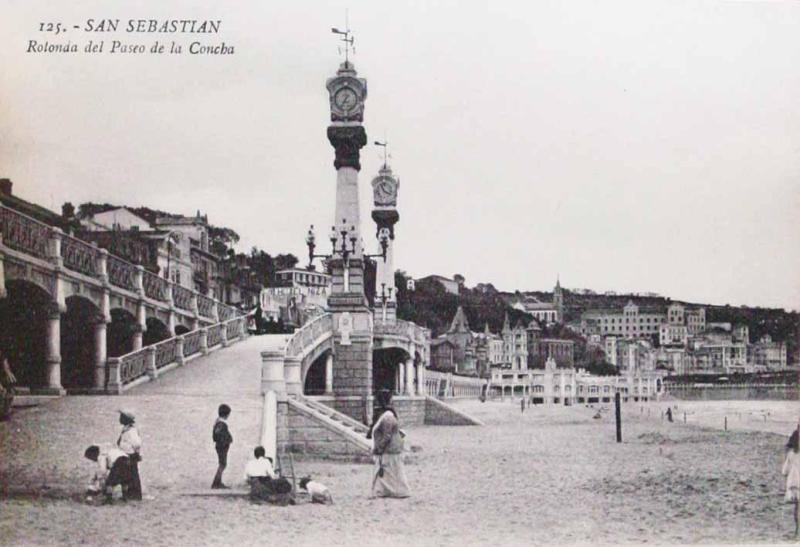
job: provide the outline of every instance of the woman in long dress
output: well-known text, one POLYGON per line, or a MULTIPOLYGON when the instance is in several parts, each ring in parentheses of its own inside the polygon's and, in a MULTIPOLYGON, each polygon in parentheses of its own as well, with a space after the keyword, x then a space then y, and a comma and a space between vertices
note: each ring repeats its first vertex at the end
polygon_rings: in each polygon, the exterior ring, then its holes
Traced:
POLYGON ((391 405, 391 393, 387 390, 381 390, 377 396, 378 407, 370 431, 373 442, 373 458, 375 463, 372 487, 372 497, 383 497, 404 498, 410 495, 409 489, 404 471, 403 459, 404 433, 400 430, 397 414, 391 405))
POLYGON ((129 479, 125 494, 126 499, 135 500, 142 500, 142 488, 138 464, 141 459, 140 453, 142 442, 135 424, 135 417, 132 412, 124 410, 120 410, 120 424, 123 426, 116 445, 128 456, 129 464, 129 479))

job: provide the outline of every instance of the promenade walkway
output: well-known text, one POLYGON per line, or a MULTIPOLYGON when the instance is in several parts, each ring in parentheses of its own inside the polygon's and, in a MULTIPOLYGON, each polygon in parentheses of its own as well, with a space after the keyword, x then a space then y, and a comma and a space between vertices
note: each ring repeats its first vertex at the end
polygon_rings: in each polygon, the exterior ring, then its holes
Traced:
POLYGON ((114 443, 119 431, 117 408, 126 408, 134 412, 144 442, 141 469, 149 493, 157 497, 165 492, 195 490, 209 486, 216 466, 216 456, 211 439, 211 430, 219 403, 226 402, 233 408, 230 424, 235 440, 229 455, 230 480, 237 479, 259 436, 261 414, 260 381, 260 351, 265 342, 265 337, 250 337, 225 349, 195 360, 121 396, 72 396, 50 401, 37 407, 16 409, 10 420, 0 423, 0 491, 17 494, 38 492, 61 498, 79 492, 90 471, 89 462, 82 457, 85 447, 93 443, 114 443))

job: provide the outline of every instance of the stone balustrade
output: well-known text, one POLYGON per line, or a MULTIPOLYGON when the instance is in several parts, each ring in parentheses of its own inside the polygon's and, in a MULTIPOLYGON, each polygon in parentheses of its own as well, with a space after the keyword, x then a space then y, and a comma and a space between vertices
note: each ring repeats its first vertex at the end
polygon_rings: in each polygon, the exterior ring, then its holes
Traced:
POLYGON ((179 335, 122 356, 108 359, 105 386, 97 386, 97 390, 116 394, 121 393, 142 382, 156 379, 159 375, 184 364, 191 358, 206 354, 216 346, 223 347, 220 343, 224 332, 231 335, 225 339, 228 343, 246 337, 246 317, 236 317, 225 322, 179 335), (216 344, 212 343, 214 339, 218 340, 216 344))

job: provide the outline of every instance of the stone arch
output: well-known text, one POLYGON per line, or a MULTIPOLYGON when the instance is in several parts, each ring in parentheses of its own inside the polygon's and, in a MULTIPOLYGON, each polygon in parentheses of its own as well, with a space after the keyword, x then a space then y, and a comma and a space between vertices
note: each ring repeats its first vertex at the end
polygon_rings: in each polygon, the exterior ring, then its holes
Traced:
POLYGON ((166 324, 156 317, 147 317, 146 322, 146 329, 143 336, 143 345, 147 346, 155 344, 172 336, 166 324))
POLYGON ((176 324, 175 329, 175 336, 183 335, 189 333, 192 329, 182 324, 176 324))
POLYGON ((134 343, 134 335, 141 330, 134 315, 126 309, 122 308, 114 308, 110 310, 111 320, 107 328, 107 351, 108 357, 118 357, 133 351, 134 343))
POLYGON ((12 279, 6 281, 7 296, 0 301, 0 347, 7 356, 11 367, 18 381, 18 385, 33 388, 47 386, 46 352, 47 344, 47 321, 49 316, 57 311, 57 307, 47 290, 36 283, 22 279, 12 279))
POLYGON ((303 380, 303 393, 306 395, 321 395, 325 393, 326 367, 328 357, 332 354, 332 350, 328 349, 316 357, 305 372, 303 380))
POLYGON ((398 347, 386 347, 373 350, 372 372, 373 382, 372 388, 374 394, 380 390, 387 389, 394 393, 399 387, 397 379, 399 364, 407 361, 410 357, 409 353, 405 349, 398 347))
POLYGON ((98 308, 91 300, 83 296, 74 295, 66 298, 66 309, 61 318, 61 373, 62 385, 66 388, 78 388, 91 387, 94 381, 95 341, 95 326, 102 317, 98 308))

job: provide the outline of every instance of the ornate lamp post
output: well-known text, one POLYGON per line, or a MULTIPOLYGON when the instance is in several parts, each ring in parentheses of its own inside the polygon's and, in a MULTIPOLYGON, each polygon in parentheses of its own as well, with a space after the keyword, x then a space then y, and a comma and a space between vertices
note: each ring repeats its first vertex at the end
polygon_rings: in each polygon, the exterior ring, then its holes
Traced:
POLYGON ((376 297, 381 301, 382 309, 382 319, 385 324, 387 317, 387 304, 391 299, 392 288, 390 287, 386 290, 386 284, 381 282, 381 293, 376 297))

